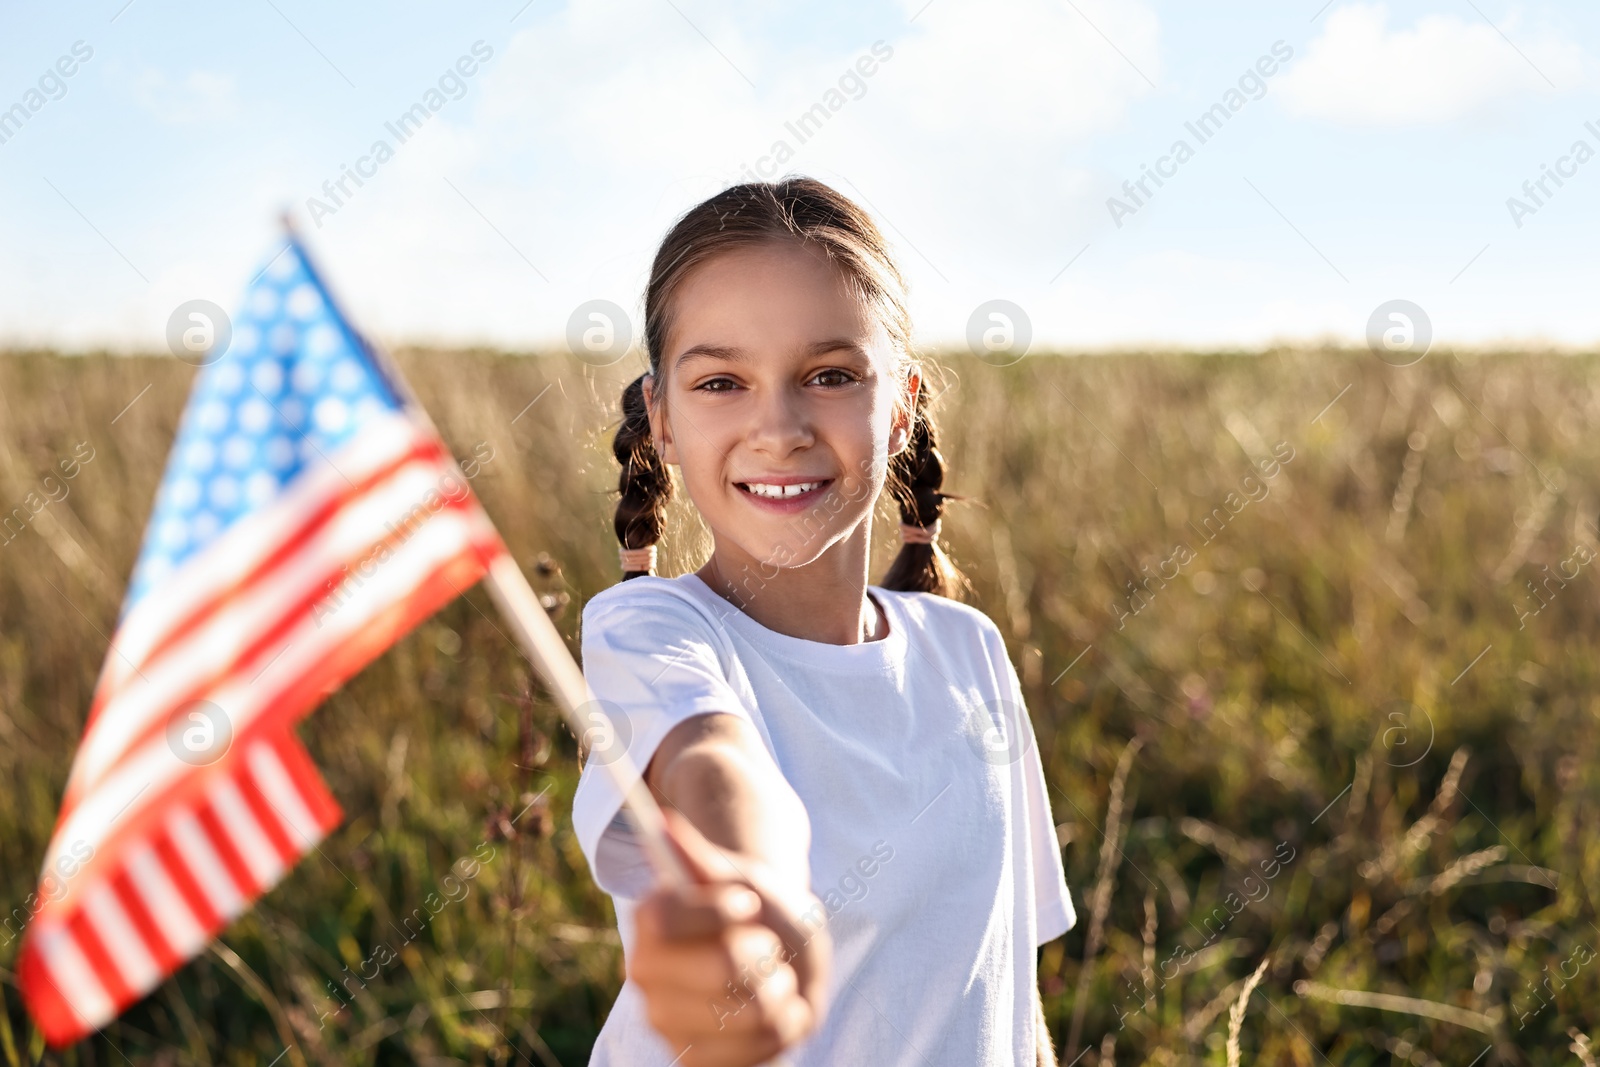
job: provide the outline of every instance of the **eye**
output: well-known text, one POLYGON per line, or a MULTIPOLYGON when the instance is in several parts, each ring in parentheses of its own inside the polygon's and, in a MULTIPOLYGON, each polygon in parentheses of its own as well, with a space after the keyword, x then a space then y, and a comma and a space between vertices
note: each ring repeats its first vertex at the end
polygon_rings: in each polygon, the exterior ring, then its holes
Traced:
POLYGON ((827 387, 835 388, 854 383, 860 380, 858 376, 841 368, 827 368, 817 373, 811 380, 827 387))
POLYGON ((725 377, 716 377, 701 383, 694 387, 696 391, 717 392, 726 392, 738 387, 733 379, 725 377))

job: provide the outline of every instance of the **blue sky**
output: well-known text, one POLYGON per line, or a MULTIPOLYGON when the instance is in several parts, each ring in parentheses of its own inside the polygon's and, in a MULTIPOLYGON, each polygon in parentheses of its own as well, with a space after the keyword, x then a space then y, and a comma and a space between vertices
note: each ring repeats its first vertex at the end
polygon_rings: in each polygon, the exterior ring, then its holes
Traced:
POLYGON ((1580 3, 1257 1, 1226 5, 1112 0, 715 5, 703 0, 314 5, 303 0, 250 0, 229 6, 114 0, 91 5, 5 6, 0 53, 0 343, 159 351, 172 309, 198 297, 232 308, 275 244, 277 210, 290 205, 359 325, 383 341, 559 345, 576 306, 601 297, 636 312, 654 247, 677 214, 740 175, 783 139, 795 153, 778 171, 811 174, 862 200, 884 225, 911 280, 918 337, 927 344, 960 343, 974 308, 999 297, 1025 309, 1038 347, 1240 346, 1334 338, 1358 343, 1376 306, 1403 297, 1426 310, 1439 343, 1593 345, 1600 336, 1595 237, 1600 231, 1600 161, 1571 155, 1578 140, 1600 153, 1595 47, 1600 11, 1580 3), (1159 164, 1171 175, 1135 204, 1121 186, 1159 164), (1203 144, 1185 125, 1219 103, 1228 118, 1203 144), (819 103, 828 119, 802 143, 786 125, 819 103), (386 125, 420 103, 428 119, 402 143, 386 125), (370 175, 334 202, 322 187, 358 165, 370 175), (1558 165, 1569 175, 1531 200, 1522 187, 1558 165), (1162 161, 1181 138, 1193 157, 1162 161), (1114 220, 1108 197, 1138 209, 1114 220), (1537 209, 1513 220, 1509 197, 1537 209))

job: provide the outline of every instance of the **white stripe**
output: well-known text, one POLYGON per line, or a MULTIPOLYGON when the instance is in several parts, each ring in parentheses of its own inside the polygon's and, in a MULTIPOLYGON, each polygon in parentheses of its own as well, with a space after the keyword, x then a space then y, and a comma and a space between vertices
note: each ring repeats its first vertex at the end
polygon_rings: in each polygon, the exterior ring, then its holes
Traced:
POLYGON ((204 829, 192 813, 184 811, 171 816, 167 823, 168 832, 188 870, 213 908, 225 922, 230 921, 244 910, 246 903, 240 895, 220 856, 215 851, 204 829))
POLYGON ((191 958, 204 947, 207 937, 180 890, 172 881, 158 855, 147 845, 141 844, 132 850, 126 862, 131 881, 142 902, 174 954, 184 959, 191 958))
POLYGON ((85 891, 84 910, 87 921, 92 925, 126 985, 137 995, 142 995, 155 987, 163 977, 159 966, 152 957, 120 900, 107 881, 101 879, 85 891))
POLYGON ((286 834, 303 855, 322 838, 323 833, 316 819, 303 802, 301 794, 275 750, 269 744, 255 744, 247 754, 247 768, 271 808, 275 811, 286 834))
POLYGON ((256 818, 231 778, 222 778, 209 794, 212 805, 223 827, 240 853, 258 887, 264 891, 276 883, 284 870, 276 849, 265 835, 256 818))
MULTIPOLYGON (((389 535, 387 524, 398 524, 449 472, 437 462, 412 462, 346 505, 309 542, 232 598, 199 627, 142 670, 142 674, 110 698, 80 744, 69 779, 69 792, 91 789, 146 729, 168 714, 216 664, 233 662, 269 625, 300 600, 321 590, 327 574, 350 562, 362 560, 376 541, 389 535)), ((433 520, 454 512, 439 512, 417 529, 425 529, 433 520)))
POLYGON ((57 923, 48 928, 36 931, 38 953, 52 983, 71 1011, 87 1028, 94 1029, 109 1021, 115 1015, 115 1008, 106 990, 69 929, 57 923))
MULTIPOLYGON (((265 653, 242 666, 206 697, 225 709, 237 737, 265 711, 277 705, 286 690, 331 649, 348 643, 377 618, 412 594, 422 581, 469 546, 474 536, 492 530, 480 509, 466 515, 444 510, 426 522, 337 609, 317 620, 305 615, 287 637, 280 658, 265 675, 252 679, 273 658, 265 653)), ((75 808, 55 834, 45 860, 48 867, 72 843, 80 840, 97 849, 114 833, 114 822, 127 822, 175 781, 194 770, 171 752, 164 734, 156 734, 128 754, 75 808)), ((106 714, 119 713, 115 703, 107 707, 106 714)), ((70 901, 75 883, 67 884, 70 901)))

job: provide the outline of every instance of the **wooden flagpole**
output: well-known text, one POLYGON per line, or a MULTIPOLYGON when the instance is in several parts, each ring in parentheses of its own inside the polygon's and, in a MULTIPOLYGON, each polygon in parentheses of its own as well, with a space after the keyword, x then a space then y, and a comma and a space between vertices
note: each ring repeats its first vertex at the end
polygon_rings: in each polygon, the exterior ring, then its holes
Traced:
MULTIPOLYGON (((614 741, 618 736, 614 723, 589 688, 581 670, 517 564, 507 551, 495 556, 483 581, 520 647, 543 680, 576 738, 585 739, 603 720, 614 741)), ((692 880, 667 838, 662 813, 625 745, 614 753, 605 753, 599 762, 624 798, 624 807, 658 877, 671 886, 684 886, 692 880)), ((412 415, 438 435, 437 428, 391 357, 366 335, 356 334, 351 321, 335 303, 333 312, 350 329, 412 415)), ((335 299, 326 279, 317 271, 287 209, 280 216, 285 232, 317 279, 331 303, 335 299)), ((465 486, 467 480, 447 451, 451 468, 465 486)))

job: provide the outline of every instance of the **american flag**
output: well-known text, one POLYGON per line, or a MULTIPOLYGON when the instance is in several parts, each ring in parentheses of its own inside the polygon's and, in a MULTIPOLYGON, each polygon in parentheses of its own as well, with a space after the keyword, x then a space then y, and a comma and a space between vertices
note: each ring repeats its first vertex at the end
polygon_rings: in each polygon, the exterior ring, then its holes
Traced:
POLYGON ((501 562, 504 546, 431 424, 337 308, 294 233, 247 289, 227 350, 196 375, 71 771, 17 966, 25 1003, 51 1046, 68 1044, 105 1024, 191 958, 339 823, 342 813, 293 731, 295 723, 390 644, 501 562))

